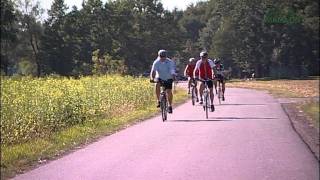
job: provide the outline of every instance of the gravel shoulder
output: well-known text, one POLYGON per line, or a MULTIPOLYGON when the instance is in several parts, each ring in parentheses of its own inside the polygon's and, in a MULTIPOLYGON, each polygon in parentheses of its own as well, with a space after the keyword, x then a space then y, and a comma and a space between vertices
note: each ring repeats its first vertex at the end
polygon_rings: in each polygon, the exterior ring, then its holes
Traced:
POLYGON ((319 132, 316 127, 313 126, 311 122, 308 118, 309 118, 305 113, 298 108, 298 104, 296 103, 281 103, 281 105, 284 110, 288 116, 294 129, 299 135, 304 142, 306 143, 310 150, 315 156, 318 160, 319 162, 319 151, 320 147, 319 142, 319 132))

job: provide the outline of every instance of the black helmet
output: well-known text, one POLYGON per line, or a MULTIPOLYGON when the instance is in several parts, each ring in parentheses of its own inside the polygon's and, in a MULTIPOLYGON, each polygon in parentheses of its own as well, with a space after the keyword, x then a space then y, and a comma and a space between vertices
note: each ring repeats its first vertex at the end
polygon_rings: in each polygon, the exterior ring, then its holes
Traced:
POLYGON ((214 62, 216 64, 220 63, 220 59, 215 59, 214 62))
POLYGON ((162 49, 163 50, 159 50, 158 52, 158 56, 161 57, 167 57, 167 51, 162 49))

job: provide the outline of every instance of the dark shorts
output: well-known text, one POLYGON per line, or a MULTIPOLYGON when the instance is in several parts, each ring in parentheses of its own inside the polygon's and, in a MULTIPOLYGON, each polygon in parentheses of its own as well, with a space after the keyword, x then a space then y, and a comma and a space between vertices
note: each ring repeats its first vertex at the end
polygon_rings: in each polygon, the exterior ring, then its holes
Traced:
POLYGON ((159 80, 160 85, 165 87, 165 89, 172 89, 173 79, 169 79, 164 81, 160 79, 159 80))
POLYGON ((217 74, 219 75, 216 75, 215 80, 217 81, 221 81, 219 82, 224 83, 225 80, 224 76, 220 75, 222 74, 217 74))
MULTIPOLYGON (((213 81, 209 81, 205 83, 207 83, 209 89, 212 88, 213 88, 213 81)), ((203 81, 203 83, 204 83, 204 82, 203 81)))

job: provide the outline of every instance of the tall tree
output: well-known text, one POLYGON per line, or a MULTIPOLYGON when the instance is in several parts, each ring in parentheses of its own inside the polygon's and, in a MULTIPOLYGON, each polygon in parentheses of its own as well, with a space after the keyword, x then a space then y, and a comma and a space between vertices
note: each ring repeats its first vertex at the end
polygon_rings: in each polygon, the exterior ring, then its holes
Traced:
POLYGON ((66 34, 63 28, 65 24, 65 18, 67 7, 64 3, 64 0, 54 0, 50 10, 48 12, 48 18, 45 22, 44 27, 45 27, 44 31, 44 35, 42 38, 42 42, 41 55, 44 60, 45 64, 45 69, 46 73, 57 73, 63 75, 68 75, 72 72, 73 62, 66 56, 69 54, 69 50, 67 46, 66 47, 66 42, 65 38, 66 34))
POLYGON ((41 15, 43 14, 44 10, 40 8, 40 3, 39 1, 35 2, 31 0, 19 0, 18 3, 19 10, 20 14, 19 18, 20 24, 21 34, 21 38, 26 38, 29 46, 31 46, 33 55, 31 56, 32 62, 30 62, 36 64, 37 70, 37 76, 39 77, 42 71, 42 64, 41 60, 39 56, 40 46, 40 39, 42 32, 41 15))
POLYGON ((1 3, 1 71, 3 71, 7 76, 8 74, 8 68, 10 64, 9 54, 13 44, 17 39, 17 33, 18 31, 14 25, 14 24, 17 19, 14 10, 14 5, 12 1, 10 0, 2 0, 1 3))

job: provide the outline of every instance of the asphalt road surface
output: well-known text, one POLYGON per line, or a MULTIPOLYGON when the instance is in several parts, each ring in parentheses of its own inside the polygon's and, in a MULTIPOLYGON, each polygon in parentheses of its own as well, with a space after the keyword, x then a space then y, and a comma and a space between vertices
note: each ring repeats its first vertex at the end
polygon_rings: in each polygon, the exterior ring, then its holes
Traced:
POLYGON ((287 116, 282 109, 278 101, 265 92, 252 90, 232 88, 234 89, 227 89, 226 100, 222 105, 216 105, 216 111, 209 114, 209 119, 205 119, 205 113, 200 105, 192 106, 190 101, 184 104, 174 108, 173 114, 168 116, 168 121, 163 123, 160 116, 150 119, 107 137, 84 148, 15 178, 20 180, 150 180, 282 180, 319 180, 319 163, 304 143, 293 129, 287 116))

